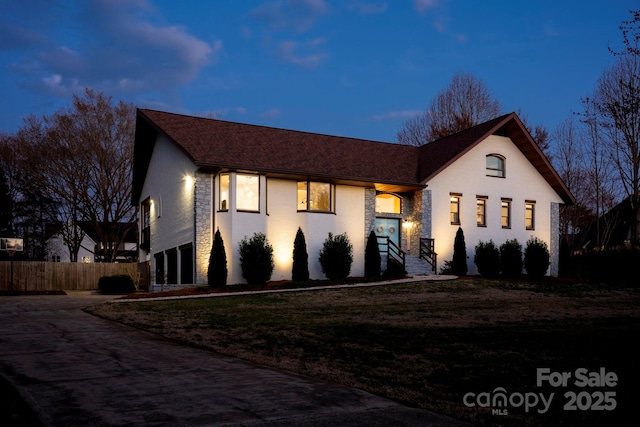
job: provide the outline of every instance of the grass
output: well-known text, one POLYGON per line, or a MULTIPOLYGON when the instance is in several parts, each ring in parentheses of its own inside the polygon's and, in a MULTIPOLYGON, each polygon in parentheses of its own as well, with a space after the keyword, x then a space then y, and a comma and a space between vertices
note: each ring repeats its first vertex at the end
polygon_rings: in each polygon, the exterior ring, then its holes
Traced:
POLYGON ((640 290, 548 281, 539 282, 490 280, 471 278, 449 282, 401 284, 367 288, 326 290, 309 292, 147 302, 109 303, 87 309, 94 314, 163 335, 174 340, 263 364, 363 389, 413 406, 427 409, 480 425, 592 425, 632 425, 640 377, 634 350, 640 327, 640 290), (511 405, 507 407, 508 415, 494 415, 489 407, 467 407, 462 400, 466 393, 492 392, 502 386, 508 393, 555 393, 550 410, 544 414, 511 405), (536 369, 544 367, 574 373, 579 367, 597 372, 602 366, 619 377, 616 387, 577 388, 572 379, 567 387, 536 386, 536 369), (617 406, 613 411, 564 410, 565 392, 614 391, 617 406))

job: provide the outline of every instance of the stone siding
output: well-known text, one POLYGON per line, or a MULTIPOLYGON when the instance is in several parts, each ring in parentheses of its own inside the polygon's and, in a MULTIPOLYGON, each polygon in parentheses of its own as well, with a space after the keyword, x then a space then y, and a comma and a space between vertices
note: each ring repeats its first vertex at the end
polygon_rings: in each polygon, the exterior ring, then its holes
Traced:
POLYGON ((195 272, 194 279, 194 283, 201 285, 207 284, 208 280, 207 278, 208 262, 213 241, 213 235, 212 226, 213 214, 212 210, 213 202, 213 193, 212 188, 213 176, 205 173, 197 172, 195 177, 194 196, 194 229, 195 233, 194 250, 195 272))

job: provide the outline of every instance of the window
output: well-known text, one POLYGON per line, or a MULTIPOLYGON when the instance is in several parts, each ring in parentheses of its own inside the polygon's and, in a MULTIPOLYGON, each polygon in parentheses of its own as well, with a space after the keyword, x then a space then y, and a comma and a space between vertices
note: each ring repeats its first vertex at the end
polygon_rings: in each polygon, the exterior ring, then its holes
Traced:
POLYGON ((511 199, 502 198, 501 211, 501 222, 502 228, 506 229, 511 228, 511 199))
POLYGON ((230 180, 229 178, 229 174, 220 174, 220 204, 219 208, 221 211, 225 211, 229 209, 229 184, 230 180))
POLYGON ((236 174, 236 209, 239 211, 244 211, 259 212, 260 208, 260 190, 259 175, 240 174, 236 174))
POLYGON ((485 196, 477 196, 477 226, 480 227, 486 227, 486 207, 487 197, 485 196))
POLYGON ((148 252, 150 249, 150 233, 151 211, 151 199, 147 198, 141 205, 141 229, 140 244, 140 248, 148 252))
POLYGON ((499 155, 495 154, 490 155, 486 156, 486 176, 500 177, 504 178, 506 176, 505 171, 505 158, 499 155))
POLYGON ((376 196, 376 206, 375 211, 381 213, 386 213, 401 214, 401 198, 397 195, 385 193, 381 193, 376 196))
POLYGON ((534 230, 535 228, 535 201, 525 201, 525 226, 527 230, 534 230))
POLYGON ((450 195, 450 221, 452 225, 460 225, 460 207, 462 194, 452 193, 450 195))
POLYGON ((306 181, 298 182, 297 197, 297 201, 298 211, 333 212, 333 205, 332 201, 333 197, 332 191, 333 187, 330 183, 306 181))

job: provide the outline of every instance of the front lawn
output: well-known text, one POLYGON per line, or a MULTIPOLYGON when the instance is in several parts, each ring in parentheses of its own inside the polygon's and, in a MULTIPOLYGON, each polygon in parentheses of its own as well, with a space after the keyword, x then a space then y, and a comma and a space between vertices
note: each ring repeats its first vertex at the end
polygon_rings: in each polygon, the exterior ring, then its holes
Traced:
POLYGON ((471 278, 447 282, 400 284, 379 287, 146 302, 108 303, 88 309, 91 313, 161 334, 172 339, 252 361, 359 388, 417 407, 421 407, 480 425, 582 425, 635 425, 640 375, 634 350, 640 328, 640 290, 545 281, 538 283, 471 278), (552 387, 547 379, 538 387, 538 369, 549 368, 550 380, 569 373, 568 382, 552 387), (597 382, 602 367, 608 376, 608 383, 597 382), (506 405, 499 400, 500 395, 506 396, 506 405), (581 387, 583 376, 590 381, 581 387))

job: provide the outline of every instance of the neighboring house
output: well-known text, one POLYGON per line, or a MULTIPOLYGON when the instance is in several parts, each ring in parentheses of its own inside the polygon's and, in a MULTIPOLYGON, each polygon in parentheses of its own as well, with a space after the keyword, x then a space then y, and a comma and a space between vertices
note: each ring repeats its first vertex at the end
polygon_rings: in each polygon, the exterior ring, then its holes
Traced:
MULTIPOLYGON (((291 279, 293 240, 299 226, 305 234, 311 278, 324 278, 317 258, 328 232, 335 234, 347 233, 355 251, 351 276, 363 276, 366 240, 371 230, 395 243, 414 260, 418 258, 422 243, 430 244, 438 255, 438 265, 452 258, 454 237, 458 227, 462 227, 465 235, 470 275, 477 271, 473 262, 474 247, 479 241, 492 239, 497 245, 515 237, 523 244, 534 235, 549 244, 552 260, 550 274, 557 274, 559 204, 573 202, 572 196, 515 114, 508 114, 456 134, 419 147, 310 133, 187 116, 150 110, 138 110, 135 142, 132 202, 140 207, 140 261, 151 261, 152 284, 205 284, 213 235, 219 229, 224 240, 229 272, 228 284, 242 283, 238 249, 239 241, 258 232, 264 233, 274 250, 275 269, 272 280, 291 279)), ((430 273, 435 272, 423 261, 430 273)))
MULTIPOLYGON (((98 242, 98 236, 93 225, 87 222, 80 222, 78 226, 83 236, 78 253, 77 262, 82 263, 102 262, 104 257, 103 244, 98 242)), ((138 255, 137 238, 137 227, 129 227, 125 224, 118 224, 121 233, 125 233, 125 242, 119 245, 116 262, 132 262, 136 260, 138 255)), ((47 261, 60 262, 70 262, 69 247, 65 244, 60 231, 53 230, 50 237, 47 240, 47 261)))

